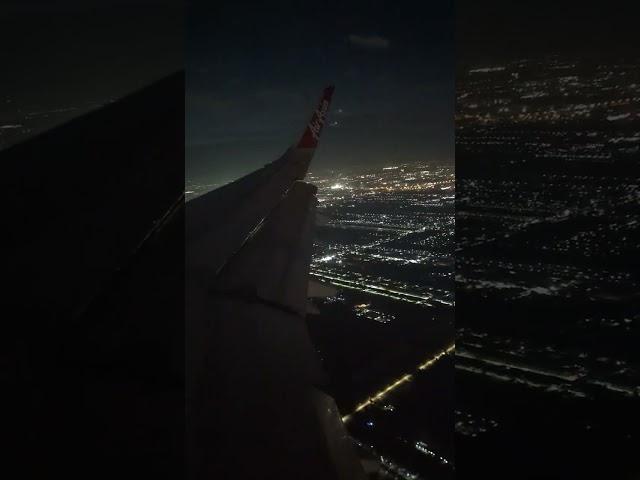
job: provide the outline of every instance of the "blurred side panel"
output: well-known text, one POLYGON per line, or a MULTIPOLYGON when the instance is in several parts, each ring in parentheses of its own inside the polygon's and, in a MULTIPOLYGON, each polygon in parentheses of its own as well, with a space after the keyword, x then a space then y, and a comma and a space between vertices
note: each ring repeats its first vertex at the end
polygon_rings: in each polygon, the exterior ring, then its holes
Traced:
POLYGON ((0 152, 2 209, 6 245, 1 254, 5 283, 2 290, 3 356, 9 379, 9 443, 19 451, 21 477, 30 478, 63 474, 65 478, 160 477, 175 477, 182 472, 184 413, 184 76, 180 71, 121 99, 0 152))

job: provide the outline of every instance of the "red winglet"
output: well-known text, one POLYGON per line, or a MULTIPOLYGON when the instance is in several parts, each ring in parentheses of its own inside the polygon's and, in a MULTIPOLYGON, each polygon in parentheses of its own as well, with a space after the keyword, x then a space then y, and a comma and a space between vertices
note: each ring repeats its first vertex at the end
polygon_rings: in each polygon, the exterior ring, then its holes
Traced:
POLYGON ((314 112, 310 121, 305 130, 303 135, 296 148, 307 148, 311 149, 316 147, 326 117, 335 87, 332 85, 325 88, 317 108, 314 112))

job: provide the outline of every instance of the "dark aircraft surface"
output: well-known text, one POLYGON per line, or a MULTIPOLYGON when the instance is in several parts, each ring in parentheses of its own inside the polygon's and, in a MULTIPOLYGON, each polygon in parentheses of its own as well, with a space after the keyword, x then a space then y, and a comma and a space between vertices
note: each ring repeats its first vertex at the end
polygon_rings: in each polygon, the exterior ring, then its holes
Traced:
POLYGON ((5 245, 2 251, 2 360, 6 390, 3 427, 6 462, 15 463, 16 473, 23 478, 181 478, 184 465, 184 73, 177 73, 137 92, 0 152, 2 209, 5 245))

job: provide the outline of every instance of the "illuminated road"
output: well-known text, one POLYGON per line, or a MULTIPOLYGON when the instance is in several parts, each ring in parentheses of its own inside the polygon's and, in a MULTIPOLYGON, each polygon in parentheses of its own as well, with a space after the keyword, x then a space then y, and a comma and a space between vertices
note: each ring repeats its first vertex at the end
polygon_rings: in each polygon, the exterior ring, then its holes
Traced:
POLYGON ((621 385, 602 378, 591 378, 584 373, 577 372, 562 372, 548 368, 524 365, 508 359, 502 360, 493 359, 476 354, 460 348, 456 353, 457 358, 476 361, 478 365, 464 365, 458 361, 455 366, 456 370, 488 377, 498 381, 513 383, 536 389, 570 395, 575 397, 586 398, 590 396, 591 387, 597 387, 605 389, 612 393, 623 395, 632 398, 640 398, 640 385, 621 385), (536 381, 526 374, 533 374, 536 381))
POLYGON ((428 302, 433 298, 430 296, 420 295, 401 291, 389 288, 385 286, 375 285, 367 283, 350 280, 333 275, 328 274, 318 270, 313 270, 310 275, 322 280, 324 280, 336 286, 373 294, 390 298, 414 304, 433 306, 428 302))
MULTIPOLYGON (((380 391, 376 393, 365 401, 359 404, 354 411, 349 414, 342 417, 343 422, 346 423, 350 420, 352 416, 377 402, 384 399, 388 394, 404 384, 411 381, 414 377, 415 373, 413 374, 406 374, 401 377, 380 391)), ((422 371, 427 370, 440 360, 440 359, 454 351, 455 347, 454 342, 446 348, 424 362, 417 367, 417 370, 422 371)))

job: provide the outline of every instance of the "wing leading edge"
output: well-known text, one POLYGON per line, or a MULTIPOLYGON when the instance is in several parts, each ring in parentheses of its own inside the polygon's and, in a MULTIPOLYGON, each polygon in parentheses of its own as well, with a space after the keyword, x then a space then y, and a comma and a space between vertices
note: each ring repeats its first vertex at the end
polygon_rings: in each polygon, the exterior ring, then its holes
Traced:
POLYGON ((302 180, 307 172, 328 112, 334 90, 333 85, 325 88, 317 106, 299 141, 285 152, 281 157, 258 170, 227 185, 187 202, 186 207, 186 242, 188 246, 186 258, 187 267, 201 272, 217 272, 228 258, 233 254, 251 232, 279 202, 295 181, 302 180))

